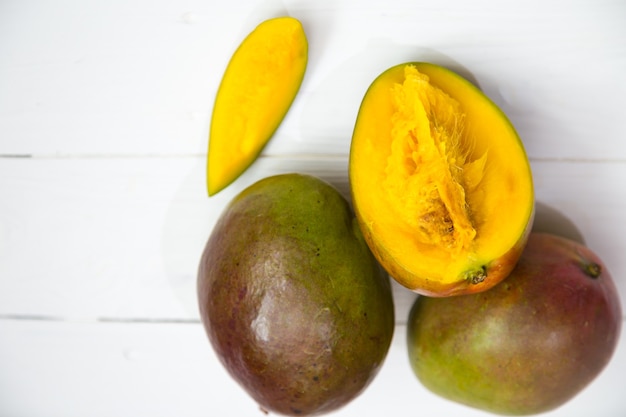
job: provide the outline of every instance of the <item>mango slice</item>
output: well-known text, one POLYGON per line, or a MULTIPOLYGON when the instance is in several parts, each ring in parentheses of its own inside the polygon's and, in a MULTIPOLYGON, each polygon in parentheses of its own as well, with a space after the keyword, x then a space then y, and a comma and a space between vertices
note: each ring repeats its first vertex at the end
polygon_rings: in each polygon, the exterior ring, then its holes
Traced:
POLYGON ((390 68, 375 79, 363 98, 354 129, 350 152, 350 181, 354 208, 365 237, 380 262, 394 279, 415 292, 432 296, 446 296, 484 291, 505 278, 515 265, 527 240, 534 214, 534 194, 531 170, 523 145, 514 128, 503 112, 477 88, 456 73, 437 65, 426 63, 406 63, 390 68))
POLYGON ((207 168, 207 187, 209 196, 216 194, 236 179, 253 163, 285 117, 302 83, 308 59, 308 42, 301 23, 293 17, 280 17, 267 20, 258 25, 244 40, 233 55, 225 71, 216 96, 210 126, 207 168))

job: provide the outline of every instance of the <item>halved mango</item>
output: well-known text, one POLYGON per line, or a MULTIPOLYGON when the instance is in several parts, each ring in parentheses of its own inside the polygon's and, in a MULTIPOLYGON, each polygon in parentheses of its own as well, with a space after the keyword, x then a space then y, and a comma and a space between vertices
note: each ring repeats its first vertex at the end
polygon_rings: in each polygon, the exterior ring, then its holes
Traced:
POLYGON ((235 180, 252 164, 285 117, 302 83, 308 59, 308 42, 301 23, 293 17, 280 17, 267 20, 258 25, 244 40, 233 55, 225 71, 216 96, 211 121, 209 139, 207 171, 207 186, 209 195, 214 195, 235 180))
POLYGON ((350 151, 349 172, 354 209, 369 246, 387 272, 402 285, 418 293, 431 296, 447 296, 485 291, 504 279, 514 267, 526 243, 534 215, 534 195, 531 169, 524 147, 513 126, 503 112, 476 87, 456 73, 437 65, 426 63, 406 63, 390 68, 375 79, 363 98, 354 129, 350 151))

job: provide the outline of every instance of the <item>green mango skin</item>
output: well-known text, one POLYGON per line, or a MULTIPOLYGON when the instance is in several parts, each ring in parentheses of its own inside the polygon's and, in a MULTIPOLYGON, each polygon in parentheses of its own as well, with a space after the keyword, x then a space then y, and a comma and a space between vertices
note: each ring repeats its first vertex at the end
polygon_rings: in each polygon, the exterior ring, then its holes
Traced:
POLYGON ((343 406, 362 392, 377 374, 387 354, 394 331, 394 309, 389 277, 384 274, 368 248, 346 200, 335 188, 315 177, 298 174, 283 174, 264 179, 254 184, 235 197, 217 222, 203 252, 198 273, 198 299, 202 321, 209 339, 219 359, 230 374, 264 410, 286 415, 311 415, 325 413, 343 406))
POLYGON ((532 234, 516 268, 504 281, 484 293, 439 299, 420 296, 410 311, 407 338, 410 363, 417 377, 429 390, 447 399, 498 414, 509 415, 530 415, 551 410, 570 400, 593 380, 607 364, 612 356, 620 335, 622 316, 620 303, 614 283, 605 266, 597 256, 581 244, 548 234, 532 234))

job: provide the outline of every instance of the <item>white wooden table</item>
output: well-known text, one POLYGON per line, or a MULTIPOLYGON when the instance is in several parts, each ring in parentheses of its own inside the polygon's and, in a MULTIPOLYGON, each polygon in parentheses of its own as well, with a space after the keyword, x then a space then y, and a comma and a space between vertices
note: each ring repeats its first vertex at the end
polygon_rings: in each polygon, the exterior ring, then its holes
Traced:
MULTIPOLYGON (((227 201, 246 186, 267 175, 295 170, 320 175, 348 195, 347 158, 354 118, 366 87, 381 71, 397 63, 414 60, 432 61, 457 69, 477 83, 511 118, 526 146, 534 170, 538 207, 537 228, 580 237, 607 262, 626 307, 626 2, 602 0, 579 1, 351 0, 301 0, 169 1, 163 0, 63 1, 3 0, 0 4, 0 415, 9 417, 100 416, 259 416, 258 408, 227 375, 212 352, 199 321, 195 297, 195 275, 200 253, 212 226, 227 201), (303 86, 286 119, 260 158, 236 183, 215 197, 207 198, 204 176, 208 128, 213 99, 227 61, 243 37, 261 20, 286 13, 302 20, 309 39, 309 63, 303 86)), ((428 393, 411 374, 405 348, 405 319, 414 295, 396 286, 397 330, 382 372, 362 395, 335 416, 482 416, 487 414, 448 402, 428 393)), ((626 397, 623 392, 626 364, 624 336, 612 361, 598 379, 571 402, 547 415, 596 417, 626 415, 626 397)))

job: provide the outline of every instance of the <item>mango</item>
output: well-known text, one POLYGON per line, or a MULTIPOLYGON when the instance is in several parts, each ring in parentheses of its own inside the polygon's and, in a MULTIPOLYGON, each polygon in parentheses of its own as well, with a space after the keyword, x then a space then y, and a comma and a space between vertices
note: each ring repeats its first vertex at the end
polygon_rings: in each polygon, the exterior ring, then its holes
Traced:
POLYGON ((434 64, 416 62, 397 65, 381 73, 369 87, 362 101, 355 124, 350 148, 349 173, 354 209, 368 245, 387 272, 402 285, 420 294, 441 297, 485 291, 504 279, 514 267, 527 240, 534 218, 534 195, 531 169, 523 144, 506 115, 481 91, 455 72, 434 64))
POLYGON ((509 277, 488 291, 476 294, 446 298, 418 297, 410 312, 407 337, 410 362, 417 377, 431 391, 447 399, 502 415, 528 415, 552 410, 569 401, 596 378, 609 362, 618 342, 622 320, 621 306, 613 280, 605 265, 596 254, 580 243, 550 234, 532 233, 518 264, 509 277))
POLYGON ((243 41, 232 56, 225 71, 215 98, 210 126, 207 162, 207 189, 210 196, 216 194, 240 176, 256 159, 285 117, 300 88, 306 69, 308 58, 308 41, 300 21, 292 17, 280 17, 267 20, 258 25, 243 41))
POLYGON ((343 406, 358 396, 371 382, 384 362, 394 330, 394 307, 389 279, 368 249, 347 200, 331 185, 315 177, 299 174, 280 174, 260 180, 237 195, 225 209, 210 235, 200 261, 197 286, 200 315, 209 340, 218 358, 230 374, 265 411, 288 415, 311 415, 325 413, 343 406))

